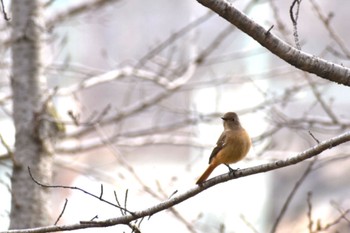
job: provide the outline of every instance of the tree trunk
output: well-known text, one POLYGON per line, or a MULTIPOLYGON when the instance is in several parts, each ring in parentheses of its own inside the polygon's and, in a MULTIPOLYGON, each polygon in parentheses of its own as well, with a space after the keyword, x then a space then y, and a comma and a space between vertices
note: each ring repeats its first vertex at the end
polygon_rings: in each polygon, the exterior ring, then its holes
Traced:
POLYGON ((33 174, 38 180, 50 184, 52 171, 52 157, 49 152, 48 143, 51 139, 43 135, 47 135, 48 123, 43 120, 43 115, 46 111, 46 106, 44 94, 44 90, 47 88, 46 81, 43 76, 43 61, 42 52, 43 34, 45 31, 42 18, 42 3, 38 0, 12 0, 12 62, 13 60, 11 83, 13 99, 13 115, 16 132, 15 139, 15 147, 13 172, 11 180, 12 184, 12 202, 10 218, 10 229, 18 229, 43 226, 51 224, 48 202, 49 198, 48 191, 34 183, 30 178, 27 167, 30 167, 33 174))

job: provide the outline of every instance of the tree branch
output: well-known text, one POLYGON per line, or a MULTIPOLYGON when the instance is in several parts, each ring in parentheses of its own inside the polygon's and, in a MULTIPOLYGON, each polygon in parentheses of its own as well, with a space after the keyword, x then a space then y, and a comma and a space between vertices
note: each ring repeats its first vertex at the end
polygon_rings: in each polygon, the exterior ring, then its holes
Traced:
POLYGON ((61 23, 79 15, 89 12, 89 10, 94 10, 94 11, 114 2, 120 1, 118 0, 91 0, 89 1, 85 1, 75 5, 69 7, 63 11, 55 13, 55 14, 49 17, 46 21, 47 28, 50 28, 55 26, 59 23, 61 23))
POLYGON ((301 185, 306 179, 306 178, 310 173, 312 170, 313 165, 315 164, 316 160, 317 157, 314 157, 314 158, 309 164, 304 172, 297 182, 295 184, 284 203, 282 208, 270 232, 272 233, 276 232, 276 231, 281 220, 285 214, 292 199, 295 195, 295 194, 301 185))
POLYGON ((263 173, 299 163, 305 160, 313 157, 328 149, 330 149, 343 143, 350 141, 350 131, 324 141, 300 153, 293 157, 283 160, 279 160, 269 163, 248 168, 239 170, 233 173, 227 173, 213 178, 205 182, 200 186, 196 186, 186 192, 173 197, 163 202, 144 210, 134 212, 131 214, 115 218, 108 219, 103 221, 97 221, 83 222, 76 224, 60 226, 52 226, 28 229, 20 230, 12 230, 0 232, 1 233, 31 233, 52 232, 72 230, 97 227, 103 227, 112 226, 120 224, 127 224, 132 221, 146 217, 165 210, 182 202, 200 193, 209 188, 221 183, 231 180, 255 174, 263 173))
POLYGON ((336 64, 299 50, 291 46, 252 20, 246 15, 234 7, 231 3, 226 0, 196 0, 201 4, 209 8, 234 25, 242 31, 251 37, 274 54, 285 61, 299 69, 307 72, 315 74, 320 77, 339 84, 350 86, 350 69, 347 68, 341 65, 336 64))
POLYGON ((65 189, 78 190, 84 193, 85 194, 95 198, 101 201, 119 209, 124 211, 126 213, 133 215, 133 212, 130 211, 120 206, 110 202, 102 198, 103 190, 103 186, 101 186, 101 194, 98 196, 81 188, 72 186, 58 185, 52 185, 44 184, 36 180, 32 175, 30 167, 28 167, 28 172, 33 182, 40 186, 44 188, 56 188, 65 189))

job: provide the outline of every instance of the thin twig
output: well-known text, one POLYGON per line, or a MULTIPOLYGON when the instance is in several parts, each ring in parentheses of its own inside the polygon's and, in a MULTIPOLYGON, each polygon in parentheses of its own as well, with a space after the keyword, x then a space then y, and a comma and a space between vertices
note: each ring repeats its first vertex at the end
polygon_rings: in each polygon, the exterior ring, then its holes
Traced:
MULTIPOLYGON (((124 208, 126 211, 127 207, 126 209, 127 204, 128 194, 128 190, 127 188, 125 192, 124 203, 124 208)), ((126 214, 126 212, 123 213, 126 214)))
POLYGON ((323 23, 325 27, 328 31, 331 37, 337 44, 340 48, 348 60, 350 57, 350 51, 347 47, 345 42, 343 40, 336 32, 332 26, 331 28, 330 21, 332 15, 330 15, 327 17, 323 14, 319 6, 314 0, 310 0, 309 2, 310 2, 313 8, 316 12, 317 13, 319 18, 323 23))
MULTIPOLYGON (((121 205, 119 201, 115 190, 114 193, 115 199, 116 201, 118 206, 122 206, 121 205)), ((122 215, 125 215, 123 210, 121 208, 120 210, 122 215)))
POLYGON ((297 49, 301 50, 301 47, 299 39, 298 30, 297 28, 298 24, 299 11, 301 2, 301 0, 294 0, 291 5, 290 10, 290 17, 293 24, 293 33, 295 42, 297 49), (295 15, 294 13, 295 5, 296 7, 295 15))
POLYGON ((140 59, 139 59, 138 63, 135 67, 140 67, 144 66, 145 63, 166 48, 172 43, 189 32, 194 28, 198 26, 206 21, 214 15, 211 11, 208 11, 208 12, 201 16, 196 19, 176 32, 172 34, 172 35, 161 43, 156 46, 158 47, 156 47, 150 51, 140 59))
POLYGON ((312 233, 313 224, 312 215, 312 204, 311 200, 312 196, 312 192, 311 191, 307 193, 307 205, 308 209, 307 213, 308 221, 309 221, 308 226, 309 233, 312 233))
POLYGON ((339 123, 339 121, 331 108, 327 105, 323 99, 322 94, 317 88, 317 87, 314 82, 312 82, 310 75, 306 73, 304 73, 304 76, 309 84, 310 87, 312 92, 314 95, 317 101, 321 106, 323 109, 331 119, 335 125, 339 123))
POLYGON ((271 25, 267 31, 266 30, 265 35, 268 35, 274 27, 274 25, 271 25))
POLYGON ((100 194, 99 199, 101 200, 103 196, 103 184, 101 184, 100 189, 100 194))
POLYGON ((278 29, 278 30, 283 36, 284 40, 288 40, 289 31, 288 33, 287 28, 284 24, 280 15, 278 11, 278 8, 275 0, 269 0, 269 4, 270 3, 273 16, 274 20, 276 21, 276 25, 278 29))
POLYGON ((43 184, 36 180, 32 175, 30 167, 28 167, 28 171, 31 178, 35 183, 42 187, 47 188, 58 188, 67 189, 78 190, 84 193, 101 201, 115 207, 124 211, 132 215, 134 214, 134 213, 122 207, 108 201, 104 199, 102 199, 98 196, 91 193, 81 188, 72 186, 58 185, 51 185, 43 184))
POLYGON ((10 21, 10 18, 8 17, 5 9, 3 0, 1 0, 2 13, 3 13, 4 18, 6 21, 10 21))
MULTIPOLYGON (((195 233, 194 227, 192 223, 188 221, 187 220, 184 216, 182 216, 178 210, 174 207, 170 207, 168 210, 182 223, 185 225, 189 232, 195 233)), ((162 194, 164 198, 167 198, 167 195, 161 186, 159 182, 157 182, 158 189, 161 194, 162 194)), ((169 199, 175 195, 178 191, 179 190, 175 190, 168 198, 169 199)))
MULTIPOLYGON (((198 65, 202 64, 209 55, 211 54, 221 45, 225 38, 226 38, 235 31, 236 31, 234 27, 231 26, 233 25, 229 25, 219 33, 217 35, 206 47, 205 49, 200 52, 196 59, 196 63, 198 63, 198 65)), ((256 2, 255 0, 251 0, 247 5, 243 11, 244 12, 248 12, 255 6, 256 2)))
POLYGON ((142 221, 143 223, 144 218, 141 218, 141 219, 138 224, 138 228, 140 228, 142 221))
MULTIPOLYGON (((339 213, 343 215, 346 211, 347 211, 349 210, 344 211, 339 205, 339 204, 334 202, 333 200, 331 203, 331 204, 339 213)), ((350 223, 350 219, 348 218, 344 215, 344 219, 349 225, 350 223)))
POLYGON ((249 222, 243 214, 240 214, 240 217, 242 221, 246 224, 248 228, 252 230, 252 232, 256 233, 260 233, 259 232, 254 226, 251 222, 249 222))
POLYGON ((346 211, 342 213, 335 219, 331 222, 326 224, 321 230, 323 231, 327 231, 330 228, 338 224, 342 219, 346 219, 346 215, 350 212, 350 209, 347 209, 346 211))
POLYGON ((139 228, 139 227, 134 224, 128 223, 130 224, 126 224, 130 227, 131 231, 132 229, 131 233, 135 233, 133 232, 137 233, 141 233, 140 229, 139 228))
POLYGON ((278 226, 280 222, 288 208, 290 203, 296 192, 304 181, 308 175, 312 170, 312 168, 314 164, 316 161, 317 157, 313 157, 315 158, 308 164, 307 168, 299 179, 295 184, 293 188, 285 201, 285 202, 270 232, 272 233, 276 232, 278 226))
POLYGON ((317 142, 315 143, 320 143, 320 141, 315 137, 313 133, 309 130, 308 132, 311 137, 317 142))
POLYGON ((65 202, 63 208, 60 214, 54 224, 54 225, 58 225, 57 224, 61 218, 66 208, 68 201, 67 197, 65 200, 65 202))
POLYGON ((98 219, 98 215, 95 215, 94 217, 89 220, 91 222, 97 219, 98 219))
POLYGON ((78 4, 72 4, 71 6, 67 7, 62 11, 58 11, 54 14, 50 16, 50 18, 46 20, 46 24, 48 28, 51 28, 59 24, 69 20, 80 15, 88 12, 89 11, 93 11, 95 15, 97 11, 101 9, 105 6, 112 3, 113 2, 117 2, 120 0, 93 0, 91 1, 82 1, 78 4))

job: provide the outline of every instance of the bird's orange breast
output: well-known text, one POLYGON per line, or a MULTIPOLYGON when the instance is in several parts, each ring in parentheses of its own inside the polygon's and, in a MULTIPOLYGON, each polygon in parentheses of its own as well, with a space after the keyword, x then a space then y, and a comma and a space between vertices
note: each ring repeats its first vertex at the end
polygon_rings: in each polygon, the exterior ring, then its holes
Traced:
POLYGON ((226 138, 224 147, 220 150, 213 160, 215 160, 214 163, 219 164, 230 164, 235 163, 243 159, 247 154, 251 146, 251 140, 249 136, 246 131, 242 128, 241 129, 233 131, 227 131, 226 134, 226 138))

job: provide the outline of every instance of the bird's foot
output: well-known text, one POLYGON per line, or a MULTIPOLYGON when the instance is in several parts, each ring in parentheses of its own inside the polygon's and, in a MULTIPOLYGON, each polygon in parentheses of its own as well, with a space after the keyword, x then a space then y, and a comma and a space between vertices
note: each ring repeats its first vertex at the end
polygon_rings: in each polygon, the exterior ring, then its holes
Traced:
POLYGON ((235 169, 231 168, 228 164, 225 164, 225 167, 226 165, 229 170, 229 174, 235 176, 235 172, 239 170, 239 168, 235 169))

